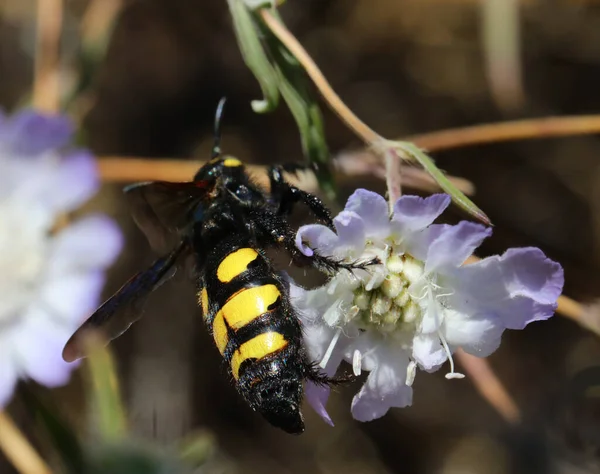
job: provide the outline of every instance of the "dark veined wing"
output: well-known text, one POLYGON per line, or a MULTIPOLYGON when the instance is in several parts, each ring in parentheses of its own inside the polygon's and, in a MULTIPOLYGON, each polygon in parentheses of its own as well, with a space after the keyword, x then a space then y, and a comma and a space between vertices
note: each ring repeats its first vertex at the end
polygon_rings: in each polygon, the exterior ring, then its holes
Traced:
POLYGON ((128 281, 84 322, 71 337, 64 347, 62 356, 65 361, 71 362, 85 356, 81 341, 86 331, 96 329, 101 331, 106 338, 110 341, 120 336, 135 322, 141 318, 145 301, 151 292, 174 275, 176 268, 176 263, 188 247, 183 240, 177 248, 168 255, 157 259, 149 268, 136 274, 128 281))
POLYGON ((173 249, 180 240, 182 232, 188 227, 195 217, 193 213, 201 202, 206 199, 214 184, 210 181, 184 182, 177 183, 162 181, 155 181, 135 184, 124 189, 130 204, 133 217, 136 223, 146 236, 152 248, 159 253, 165 253, 173 249))

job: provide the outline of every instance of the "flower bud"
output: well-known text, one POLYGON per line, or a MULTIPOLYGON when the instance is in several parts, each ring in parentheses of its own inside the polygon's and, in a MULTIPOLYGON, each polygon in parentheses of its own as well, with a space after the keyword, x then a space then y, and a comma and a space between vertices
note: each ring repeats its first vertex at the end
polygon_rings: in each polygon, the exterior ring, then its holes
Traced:
POLYGON ((377 294, 372 301, 371 309, 374 314, 381 316, 386 314, 390 310, 392 303, 390 299, 380 294, 377 294))
POLYGON ((392 299, 396 298, 403 289, 404 285, 402 279, 398 275, 390 274, 385 278, 382 284, 381 289, 384 295, 392 299))

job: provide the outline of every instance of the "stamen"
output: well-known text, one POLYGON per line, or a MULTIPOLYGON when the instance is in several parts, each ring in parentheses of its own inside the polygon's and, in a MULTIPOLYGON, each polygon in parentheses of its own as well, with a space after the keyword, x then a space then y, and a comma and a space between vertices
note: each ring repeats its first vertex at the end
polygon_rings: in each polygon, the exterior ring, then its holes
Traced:
POLYGON ((360 351, 356 348, 353 354, 353 360, 352 362, 353 372, 355 376, 360 376, 361 372, 362 358, 360 351))
POLYGON ((344 323, 346 324, 356 317, 359 313, 360 309, 357 305, 353 305, 349 310, 346 315, 344 319, 344 323))
POLYGON ((371 291, 374 289, 375 283, 376 283, 378 279, 376 274, 375 273, 371 273, 371 277, 365 286, 366 291, 370 292, 371 291))
POLYGON ((456 292, 452 291, 451 292, 439 294, 435 294, 437 295, 435 297, 439 299, 440 298, 441 298, 454 295, 455 293, 456 292))
POLYGON ((461 373, 455 372, 454 361, 448 345, 445 339, 442 335, 438 329, 438 335, 440 339, 442 345, 447 355, 448 359, 450 363, 451 371, 445 375, 445 379, 460 379, 465 378, 465 375, 461 373))
POLYGON ((337 326, 340 320, 342 315, 342 311, 341 307, 343 302, 344 301, 340 298, 326 310, 323 316, 323 320, 331 327, 337 326))
POLYGON ((322 369, 325 369, 327 364, 328 363, 334 348, 341 334, 342 330, 341 328, 338 328, 333 337, 328 348, 319 365, 322 369))
POLYGON ((408 365, 407 367, 406 380, 405 384, 410 387, 414 382, 414 381, 416 374, 417 365, 415 361, 411 360, 408 365))

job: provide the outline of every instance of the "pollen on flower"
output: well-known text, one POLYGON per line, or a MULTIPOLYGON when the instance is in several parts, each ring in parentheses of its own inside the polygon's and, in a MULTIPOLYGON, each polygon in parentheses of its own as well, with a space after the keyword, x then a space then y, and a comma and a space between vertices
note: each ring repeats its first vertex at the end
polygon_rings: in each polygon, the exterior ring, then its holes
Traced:
POLYGON ((360 310, 357 315, 360 327, 365 330, 376 330, 386 334, 406 330, 406 323, 415 323, 421 314, 420 309, 408 291, 408 287, 422 276, 424 272, 424 264, 410 255, 389 244, 385 250, 388 254, 386 258, 380 260, 387 262, 384 265, 385 276, 380 285, 369 291, 366 285, 360 285, 354 292, 354 303, 360 310))

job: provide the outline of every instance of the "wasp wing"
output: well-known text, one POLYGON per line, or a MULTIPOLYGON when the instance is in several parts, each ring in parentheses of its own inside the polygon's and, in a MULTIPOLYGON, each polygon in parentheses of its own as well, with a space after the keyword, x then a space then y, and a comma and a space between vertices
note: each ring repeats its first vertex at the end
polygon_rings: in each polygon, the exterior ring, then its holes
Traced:
POLYGON ((185 182, 178 183, 162 181, 155 181, 135 184, 124 189, 131 206, 133 218, 138 226, 145 234, 152 248, 159 253, 165 253, 173 249, 185 231, 198 217, 193 214, 199 209, 199 204, 206 199, 214 184, 209 181, 185 182))
POLYGON ((147 269, 138 273, 131 278, 93 314, 83 323, 71 337, 64 347, 62 356, 65 361, 71 362, 85 356, 81 340, 87 331, 96 329, 101 330, 104 336, 110 341, 120 336, 135 322, 141 318, 144 304, 151 292, 174 275, 177 261, 187 247, 186 242, 181 242, 179 246, 168 255, 158 259, 147 269))

